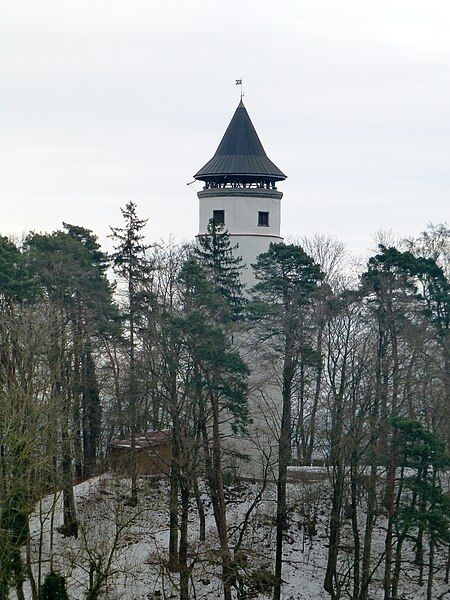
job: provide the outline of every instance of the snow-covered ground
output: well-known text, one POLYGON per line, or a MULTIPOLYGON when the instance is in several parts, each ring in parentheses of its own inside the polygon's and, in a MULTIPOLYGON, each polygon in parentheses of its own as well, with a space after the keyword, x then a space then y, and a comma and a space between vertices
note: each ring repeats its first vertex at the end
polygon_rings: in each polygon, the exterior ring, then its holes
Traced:
MULTIPOLYGON (((31 519, 31 559, 34 565, 35 578, 38 579, 37 559, 41 552, 42 579, 49 567, 52 554, 54 569, 67 578, 69 598, 84 599, 88 586, 90 570, 94 564, 105 572, 110 561, 109 575, 101 598, 129 600, 147 600, 155 598, 177 598, 177 574, 170 573, 166 567, 168 540, 168 484, 163 480, 145 479, 141 481, 140 502, 136 508, 126 506, 128 482, 107 474, 78 485, 75 490, 80 529, 78 539, 64 538, 55 530, 62 522, 62 497, 47 497, 40 503, 31 519), (52 514, 54 521, 54 535, 50 535, 52 514)), ((330 501, 328 479, 306 481, 292 480, 289 484, 289 529, 286 534, 283 575, 285 582, 283 600, 318 600, 330 598, 323 590, 327 548, 327 530, 330 501), (307 533, 316 518, 316 532, 307 533)), ((218 542, 210 502, 204 493, 202 497, 207 515, 207 542, 198 542, 199 522, 195 502, 191 504, 189 561, 192 565, 195 590, 191 592, 193 598, 221 598, 218 542)), ((273 569, 275 489, 270 483, 251 516, 239 556, 243 572, 249 573, 260 568, 260 573, 269 572, 273 569)), ((257 483, 239 483, 228 490, 227 496, 231 549, 236 542, 244 516, 259 489, 257 483)), ((402 576, 402 600, 420 600, 426 597, 425 590, 417 585, 417 569, 409 561, 402 576)), ((434 599, 450 598, 450 591, 443 581, 445 569, 445 556, 438 552, 434 599)), ((350 528, 346 528, 341 540, 342 554, 352 560, 352 543, 350 528)), ((380 525, 374 532, 374 558, 382 554, 384 533, 380 525)), ((379 571, 370 599, 383 598, 379 587, 383 573, 379 571)), ((342 573, 348 570, 347 560, 342 561, 342 573)), ((407 559, 412 559, 410 547, 406 552, 407 559)), ((30 590, 26 586, 26 597, 31 598, 30 590)))

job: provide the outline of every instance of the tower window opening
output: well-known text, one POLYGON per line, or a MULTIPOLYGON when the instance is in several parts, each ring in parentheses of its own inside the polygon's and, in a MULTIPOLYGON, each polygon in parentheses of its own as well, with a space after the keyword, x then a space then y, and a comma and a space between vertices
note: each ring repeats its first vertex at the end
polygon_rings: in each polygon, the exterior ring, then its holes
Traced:
POLYGON ((269 212, 263 212, 259 211, 258 214, 258 226, 267 227, 269 226, 269 212))
POLYGON ((224 225, 225 223, 225 211, 223 210, 213 210, 213 219, 216 225, 224 225))

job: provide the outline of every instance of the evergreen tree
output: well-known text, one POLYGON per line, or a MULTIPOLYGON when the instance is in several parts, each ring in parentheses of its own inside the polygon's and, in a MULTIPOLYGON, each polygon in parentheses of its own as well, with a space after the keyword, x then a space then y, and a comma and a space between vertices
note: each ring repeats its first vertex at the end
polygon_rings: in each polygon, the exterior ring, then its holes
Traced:
POLYGON ((24 256, 17 246, 6 237, 0 235, 0 312, 10 308, 13 302, 19 302, 31 297, 36 290, 32 281, 31 274, 27 268, 24 256))
POLYGON ((0 236, 0 600, 7 600, 10 583, 14 582, 19 600, 23 598, 24 569, 20 550, 28 535, 28 514, 35 499, 32 486, 29 482, 31 463, 26 435, 33 411, 27 409, 25 399, 26 394, 24 388, 32 383, 21 380, 23 353, 20 341, 22 323, 18 315, 19 309, 25 302, 34 298, 36 290, 22 253, 16 245, 6 237, 0 236))
MULTIPOLYGON (((401 499, 395 517, 398 530, 398 544, 402 545, 406 537, 416 533, 415 539, 417 556, 420 569, 419 583, 422 583, 423 557, 423 535, 427 535, 429 540, 429 560, 427 594, 427 600, 432 600, 432 593, 435 549, 439 545, 449 546, 450 542, 450 500, 445 494, 439 482, 439 474, 450 462, 450 457, 446 454, 444 445, 437 436, 425 428, 420 422, 401 417, 393 418, 392 424, 397 434, 396 438, 400 466, 402 470, 400 486, 401 499), (405 469, 414 474, 404 475, 405 469)), ((400 560, 396 566, 392 598, 396 598, 400 573, 400 560)))
POLYGON ((223 299, 211 285, 206 273, 198 262, 188 259, 181 269, 179 280, 181 285, 182 319, 181 324, 193 359, 205 365, 205 377, 202 381, 216 388, 218 394, 221 407, 227 409, 233 418, 232 426, 235 433, 243 433, 247 426, 249 419, 247 408, 247 390, 246 377, 249 371, 244 362, 237 352, 232 351, 223 326, 217 319, 217 313, 223 304, 223 299))
POLYGON ((280 243, 271 243, 268 251, 258 256, 256 263, 253 267, 257 282, 253 289, 252 303, 250 313, 252 319, 258 323, 257 335, 266 340, 271 340, 275 351, 280 359, 280 378, 282 382, 282 411, 278 447, 278 460, 275 573, 274 600, 279 600, 281 596, 282 572, 283 536, 287 521, 286 506, 286 492, 287 470, 291 455, 291 412, 295 381, 301 356, 307 345, 305 337, 305 321, 309 307, 323 277, 320 268, 299 246, 280 243))
POLYGON ((228 541, 227 516, 223 478, 222 439, 223 435, 221 417, 223 412, 233 417, 232 426, 234 432, 245 432, 249 421, 247 402, 247 383, 248 369, 239 355, 231 350, 222 321, 216 317, 224 302, 216 287, 211 285, 203 268, 195 260, 188 260, 181 270, 180 278, 182 301, 182 319, 180 323, 184 336, 187 351, 192 361, 192 390, 198 404, 198 430, 202 441, 207 479, 221 548, 224 592, 224 600, 231 600, 233 579, 232 559, 228 541))
MULTIPOLYGON (((408 270, 411 264, 412 254, 399 252, 396 248, 379 245, 379 253, 369 259, 367 271, 362 275, 363 293, 367 295, 368 301, 376 320, 378 333, 375 401, 379 429, 378 434, 383 441, 384 455, 376 457, 386 465, 386 479, 384 505, 387 517, 385 548, 384 596, 386 600, 390 598, 392 582, 392 568, 394 553, 395 486, 397 465, 396 432, 392 430, 390 418, 398 415, 400 399, 400 346, 403 332, 414 319, 416 311, 415 300, 415 288, 408 275, 408 270)), ((364 573, 367 573, 367 554, 364 573)))
POLYGON ((82 459, 77 461, 77 474, 85 476, 90 474, 96 462, 100 440, 102 411, 97 372, 93 352, 94 342, 105 338, 117 338, 120 332, 117 307, 112 299, 114 289, 107 279, 107 270, 110 264, 107 255, 101 251, 97 238, 91 231, 82 227, 64 223, 64 228, 69 236, 82 246, 84 276, 80 279, 78 288, 75 293, 76 297, 76 306, 74 316, 76 337, 74 345, 75 353, 74 361, 75 381, 74 400, 76 404, 75 415, 79 415, 79 427, 81 431, 82 459))
POLYGON ((107 261, 91 231, 84 228, 65 224, 66 231, 57 231, 51 234, 30 234, 25 241, 25 256, 36 286, 40 289, 41 302, 48 304, 52 313, 50 330, 52 342, 47 349, 48 361, 52 379, 52 397, 60 419, 61 437, 61 462, 64 498, 64 525, 61 531, 67 535, 77 535, 75 503, 73 493, 73 475, 84 476, 89 474, 95 463, 98 448, 101 413, 95 365, 93 358, 94 341, 114 329, 117 318, 112 296, 112 288, 106 277, 107 261))
POLYGON ((442 267, 437 264, 434 258, 413 255, 411 251, 401 252, 395 248, 380 245, 380 253, 370 259, 368 272, 363 275, 363 283, 368 284, 374 290, 378 300, 383 302, 385 306, 384 313, 380 312, 380 316, 386 325, 388 320, 393 321, 392 317, 397 317, 405 323, 408 312, 405 306, 405 300, 410 304, 415 300, 414 306, 416 310, 421 307, 424 316, 434 329, 436 341, 441 349, 445 404, 441 409, 441 417, 447 444, 450 444, 450 430, 446 416, 446 408, 450 403, 450 284, 442 267), (389 308, 394 306, 393 301, 399 306, 396 316, 389 308), (399 299, 403 306, 399 305, 399 299))
POLYGON ((242 292, 244 287, 240 280, 241 272, 244 267, 241 257, 237 255, 238 245, 232 247, 228 231, 212 219, 208 222, 207 233, 199 237, 199 244, 195 251, 196 256, 208 279, 213 285, 217 293, 224 301, 224 318, 237 319, 242 310, 243 300, 242 292))
POLYGON ((39 600, 69 600, 66 588, 65 578, 62 576, 52 571, 47 574, 39 592, 39 600))
POLYGON ((129 425, 131 441, 131 493, 130 504, 134 506, 137 504, 137 480, 136 439, 138 419, 138 410, 140 399, 140 390, 138 372, 137 347, 137 336, 140 318, 143 308, 148 300, 148 290, 151 270, 151 266, 147 256, 147 250, 151 247, 144 243, 144 236, 142 232, 147 223, 147 219, 140 219, 137 214, 137 207, 133 202, 129 202, 121 211, 124 222, 124 227, 111 227, 111 237, 116 244, 112 256, 113 266, 116 273, 126 285, 126 310, 125 319, 127 323, 128 335, 127 341, 128 359, 127 395, 129 411, 129 425))

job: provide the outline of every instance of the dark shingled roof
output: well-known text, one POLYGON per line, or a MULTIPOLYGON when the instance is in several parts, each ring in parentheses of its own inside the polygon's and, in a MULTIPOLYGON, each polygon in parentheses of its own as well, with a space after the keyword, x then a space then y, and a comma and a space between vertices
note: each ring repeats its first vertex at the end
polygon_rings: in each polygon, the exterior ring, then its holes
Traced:
POLYGON ((224 135, 214 156, 208 163, 194 175, 195 179, 206 180, 222 179, 226 178, 229 182, 234 176, 249 178, 256 177, 266 178, 274 181, 286 179, 286 176, 267 156, 245 107, 241 100, 224 135))
MULTIPOLYGON (((136 436, 135 442, 136 448, 144 448, 152 446, 158 445, 165 442, 170 441, 170 430, 166 429, 165 430, 151 431, 145 434, 140 436, 136 436)), ((123 439, 110 442, 109 445, 112 448, 127 448, 131 447, 131 439, 123 439)))

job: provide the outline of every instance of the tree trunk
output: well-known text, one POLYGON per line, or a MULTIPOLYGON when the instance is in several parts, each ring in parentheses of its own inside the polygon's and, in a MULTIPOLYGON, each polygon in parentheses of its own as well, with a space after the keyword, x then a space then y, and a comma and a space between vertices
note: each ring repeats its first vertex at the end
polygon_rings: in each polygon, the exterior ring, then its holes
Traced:
POLYGON ((433 584, 434 565, 435 545, 435 539, 433 533, 431 533, 429 545, 429 566, 428 570, 427 591, 427 600, 433 600, 432 592, 433 584))
MULTIPOLYGON (((388 518, 385 542, 385 561, 384 584, 384 600, 391 600, 391 587, 393 548, 393 540, 394 522, 396 510, 395 497, 396 472, 397 468, 397 445, 396 432, 394 428, 391 435, 391 442, 386 489, 386 506, 388 518)), ((396 325, 392 313, 392 309, 390 306, 390 317, 391 321, 390 330, 390 335, 392 350, 392 394, 391 417, 397 417, 397 409, 399 389, 399 364, 398 349, 396 325)))
POLYGON ((450 567, 450 544, 447 551, 447 553, 446 570, 445 574, 445 578, 444 580, 447 585, 449 583, 450 567))
POLYGON ((180 579, 180 600, 189 600, 189 570, 187 562, 188 548, 188 526, 189 504, 189 488, 186 476, 183 476, 180 487, 181 489, 181 517, 180 538, 179 557, 180 579))
POLYGON ((378 326, 378 337, 375 372, 375 390, 373 402, 370 412, 369 426, 370 428, 370 437, 368 450, 369 454, 370 467, 370 475, 367 492, 367 498, 366 519, 362 562, 361 581, 361 591, 359 600, 368 600, 369 587, 372 576, 371 571, 372 543, 373 533, 375 518, 377 471, 378 460, 377 443, 379 439, 379 427, 380 413, 382 413, 386 395, 384 375, 385 338, 382 324, 379 319, 378 326))
POLYGON ((393 535, 395 512, 395 490, 396 468, 397 459, 395 446, 396 442, 394 432, 392 442, 391 455, 386 493, 386 505, 388 516, 387 528, 385 542, 385 562, 384 585, 384 600, 391 600, 391 585, 393 549, 393 535))
MULTIPOLYGON (((418 585, 423 587, 424 580, 423 576, 424 568, 424 560, 423 537, 423 527, 420 527, 417 535, 416 542, 415 564, 419 567, 419 572, 418 585)), ((425 503, 422 503, 420 510, 424 512, 425 510, 425 503)))
POLYGON ((63 415, 62 422, 62 430, 61 434, 62 442, 62 460, 61 464, 62 468, 63 506, 63 527, 60 529, 64 536, 71 536, 78 537, 78 526, 73 485, 72 458, 70 444, 68 424, 67 416, 63 415))
POLYGON ((20 552, 20 548, 16 548, 13 550, 12 565, 12 569, 14 577, 15 588, 17 597, 17 600, 25 600, 25 597, 23 589, 24 580, 25 580, 24 574, 23 563, 20 552))
POLYGON ((331 448, 330 461, 333 468, 333 482, 332 505, 330 517, 329 534, 329 545, 327 565, 324 583, 324 588, 330 595, 333 600, 340 597, 338 581, 337 580, 337 570, 341 524, 341 518, 344 488, 344 466, 342 452, 342 398, 336 397, 334 401, 335 403, 331 436, 331 448))
POLYGON ((131 273, 129 277, 130 325, 130 352, 129 375, 129 411, 130 421, 131 479, 131 496, 129 502, 130 506, 136 507, 138 502, 137 483, 137 455, 136 444, 137 422, 137 401, 138 399, 136 373, 135 344, 134 304, 134 292, 131 273))
POLYGON ((82 360, 82 377, 81 381, 82 393, 82 406, 83 410, 82 425, 83 451, 83 471, 84 477, 88 477, 93 473, 97 457, 98 443, 101 427, 101 407, 97 380, 95 366, 89 343, 86 344, 82 360))
POLYGON ((171 571, 176 571, 178 568, 178 529, 179 525, 178 518, 178 499, 180 472, 179 455, 179 429, 176 425, 175 420, 172 421, 172 454, 170 476, 170 490, 169 511, 170 515, 169 548, 169 557, 168 566, 171 571))
MULTIPOLYGON (((403 544, 410 528, 405 528, 401 534, 397 530, 396 533, 397 542, 396 546, 394 562, 394 568, 392 576, 392 600, 397 600, 401 569, 403 544)), ((400 478, 397 495, 396 506, 396 511, 397 511, 401 500, 404 482, 404 467, 401 467, 400 478)), ((416 503, 417 493, 414 491, 411 503, 411 508, 413 509, 416 503)))
POLYGON ((353 537, 354 550, 353 563, 353 598, 356 600, 359 598, 360 588, 360 570, 361 548, 360 537, 358 525, 358 496, 357 467, 358 461, 356 451, 354 450, 351 457, 351 468, 350 472, 351 480, 351 518, 353 537))
POLYGON ((194 478, 193 486, 196 504, 198 513, 199 521, 199 541, 203 543, 206 539, 206 521, 205 512, 198 484, 198 481, 196 475, 194 478))
POLYGON ((319 360, 317 371, 314 398, 310 419, 309 434, 309 443, 306 456, 307 464, 311 464, 314 450, 316 427, 316 417, 319 403, 322 381, 323 363, 322 358, 323 331, 324 327, 321 323, 319 327, 316 350, 319 360))
POLYGON ((273 600, 280 600, 281 596, 282 578, 283 546, 283 538, 286 527, 286 496, 287 470, 291 456, 291 396, 293 373, 293 361, 291 355, 290 343, 287 339, 285 346, 285 355, 283 367, 283 385, 282 394, 283 400, 281 426, 280 433, 278 451, 278 468, 277 491, 276 522, 276 542, 275 565, 275 580, 274 585, 273 600))
POLYGON ((366 521, 365 528, 362 563, 361 578, 361 590, 359 600, 367 600, 369 596, 368 597, 369 586, 371 578, 371 565, 372 543, 375 514, 376 487, 377 471, 376 465, 372 463, 367 495, 366 521))
POLYGON ((217 512, 216 521, 220 542, 222 557, 224 596, 224 600, 232 600, 232 587, 231 558, 228 543, 227 520, 222 474, 221 442, 220 437, 219 410, 218 399, 215 392, 210 394, 213 422, 213 478, 216 491, 217 503, 217 512))
POLYGON ((31 541, 31 537, 29 525, 29 521, 28 520, 27 529, 26 552, 26 568, 27 574, 29 581, 31 590, 32 600, 38 600, 38 590, 36 584, 36 582, 33 571, 31 557, 31 547, 30 543, 31 541))

